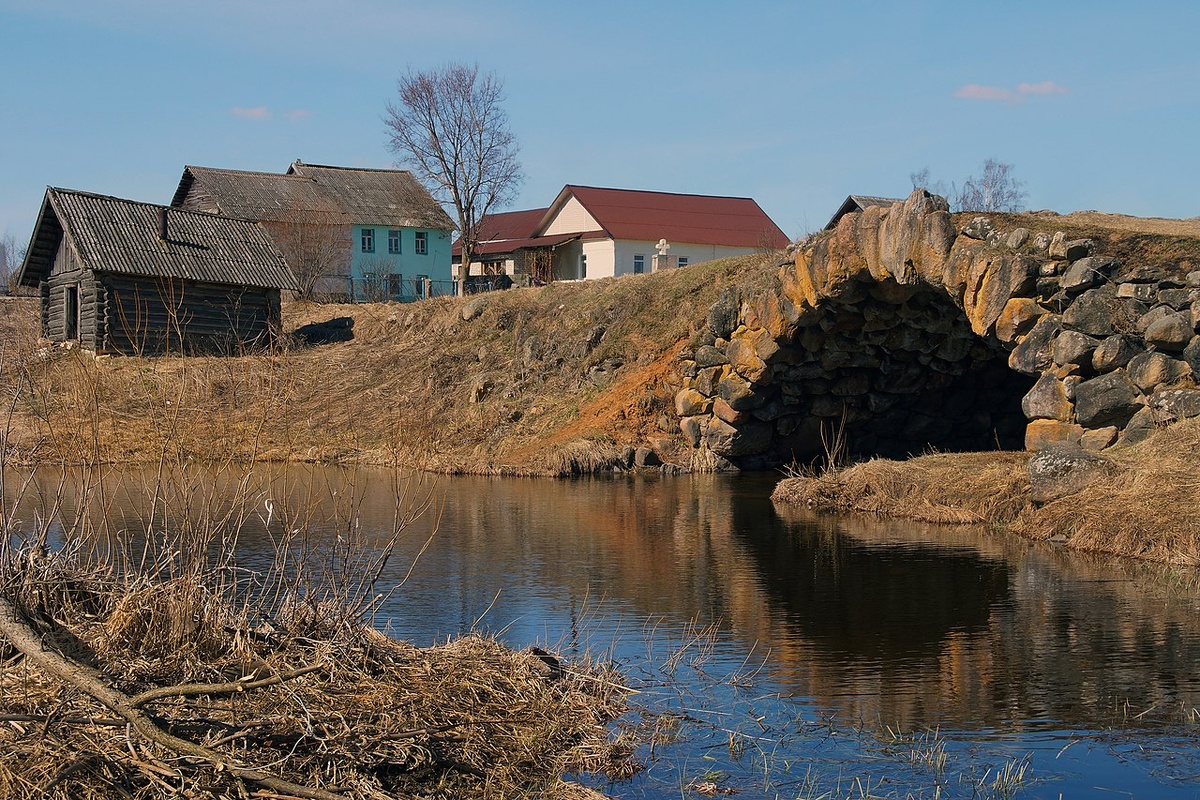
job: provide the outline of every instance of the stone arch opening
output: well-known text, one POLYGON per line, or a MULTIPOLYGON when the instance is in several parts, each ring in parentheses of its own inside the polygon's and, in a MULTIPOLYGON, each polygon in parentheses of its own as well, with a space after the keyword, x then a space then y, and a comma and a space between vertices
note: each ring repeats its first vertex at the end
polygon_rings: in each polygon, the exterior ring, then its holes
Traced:
POLYGON ((804 462, 828 457, 834 445, 853 458, 876 457, 903 458, 933 450, 951 452, 1023 448, 1027 421, 1020 404, 1035 380, 1008 368, 1008 350, 997 341, 975 335, 965 314, 942 292, 926 285, 904 286, 890 282, 858 284, 805 315, 794 336, 782 345, 784 364, 773 371, 778 393, 793 419, 777 426, 770 460, 804 462))

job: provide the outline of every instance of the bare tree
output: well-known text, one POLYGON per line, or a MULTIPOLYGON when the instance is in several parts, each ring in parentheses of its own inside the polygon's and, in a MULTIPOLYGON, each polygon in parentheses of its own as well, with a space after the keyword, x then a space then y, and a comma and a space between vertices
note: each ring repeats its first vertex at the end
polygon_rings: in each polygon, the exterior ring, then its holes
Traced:
POLYGON ((1022 210, 1027 193, 1022 189, 1023 182, 1016 180, 1013 174, 1014 166, 990 158, 984 161, 982 173, 978 178, 972 176, 968 178, 952 203, 960 211, 999 212, 1014 212, 1022 210))
POLYGON ((990 158, 984 161, 981 177, 969 176, 960 191, 952 181, 948 190, 944 181, 931 182, 929 166, 909 174, 914 189, 922 188, 947 198, 953 211, 972 212, 1014 212, 1023 210, 1026 193, 1023 189, 1024 183, 1015 179, 1013 165, 990 158))
POLYGON ((291 213, 288 221, 264 223, 298 281, 300 297, 307 299, 322 299, 345 292, 349 273, 351 246, 347 225, 341 220, 319 211, 296 208, 291 213))
POLYGON ((0 293, 8 293, 12 291, 11 282, 19 268, 24 256, 24 249, 19 247, 13 234, 7 232, 0 240, 0 293))
POLYGON ((397 83, 397 99, 387 104, 385 120, 391 149, 440 202, 452 204, 456 213, 462 249, 459 291, 464 294, 470 265, 477 249, 479 222, 486 214, 511 202, 522 178, 517 145, 508 127, 507 115, 503 107, 503 81, 491 73, 480 75, 478 65, 449 64, 437 70, 425 72, 409 70, 397 83))

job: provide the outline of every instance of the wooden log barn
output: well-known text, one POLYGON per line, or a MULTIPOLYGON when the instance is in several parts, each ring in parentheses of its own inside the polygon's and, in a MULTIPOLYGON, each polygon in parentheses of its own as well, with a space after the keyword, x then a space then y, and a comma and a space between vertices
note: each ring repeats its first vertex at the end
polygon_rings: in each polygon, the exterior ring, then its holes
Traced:
POLYGON ((269 346, 281 332, 280 291, 297 289, 295 277, 266 233, 255 222, 53 187, 48 187, 17 283, 41 291, 42 335, 56 343, 74 342, 93 352, 138 355, 215 353, 237 353, 269 346))

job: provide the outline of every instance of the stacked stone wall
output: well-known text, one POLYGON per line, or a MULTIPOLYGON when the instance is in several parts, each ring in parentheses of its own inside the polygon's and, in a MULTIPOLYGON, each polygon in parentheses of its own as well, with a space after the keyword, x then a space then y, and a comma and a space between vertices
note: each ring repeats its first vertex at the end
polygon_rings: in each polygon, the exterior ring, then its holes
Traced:
POLYGON ((1200 274, 1176 265, 1123 264, 1097 251, 1094 241, 1016 228, 1001 230, 983 215, 957 230, 945 200, 919 190, 902 203, 845 216, 834 230, 801 244, 767 290, 748 295, 730 288, 710 310, 706 326, 680 360, 682 386, 674 403, 681 433, 694 452, 694 468, 756 467, 829 456, 834 449, 896 457, 929 449, 1042 448, 1065 443, 1095 450, 1139 439, 1156 425, 1200 414, 1200 335, 1200 274))

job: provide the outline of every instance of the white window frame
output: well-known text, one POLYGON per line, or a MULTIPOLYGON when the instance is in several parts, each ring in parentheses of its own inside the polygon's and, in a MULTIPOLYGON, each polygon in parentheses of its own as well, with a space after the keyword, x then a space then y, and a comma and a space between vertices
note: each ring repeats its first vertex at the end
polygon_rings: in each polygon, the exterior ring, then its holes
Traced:
POLYGON ((633 274, 645 274, 645 268, 646 256, 643 254, 635 254, 633 257, 633 274))
POLYGON ((361 253, 375 253, 375 232, 373 228, 367 228, 365 227, 361 229, 360 242, 361 253))
POLYGON ((428 234, 424 231, 417 231, 415 234, 415 242, 414 253, 417 255, 428 255, 428 234))
POLYGON ((402 250, 402 244, 401 231, 397 229, 388 229, 388 253, 394 255, 401 254, 402 250))
POLYGON ((677 258, 677 267, 683 267, 687 266, 689 262, 687 257, 681 256, 677 258))

